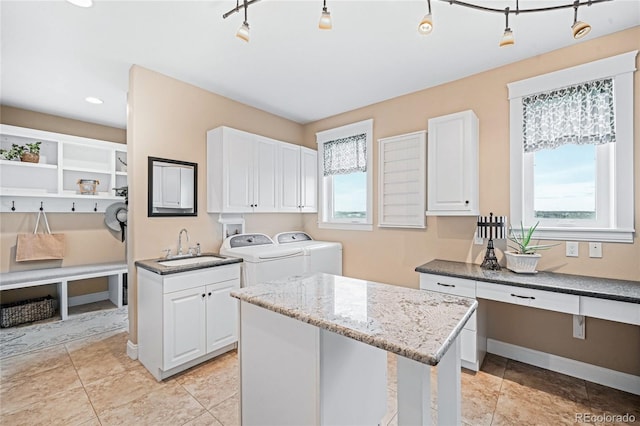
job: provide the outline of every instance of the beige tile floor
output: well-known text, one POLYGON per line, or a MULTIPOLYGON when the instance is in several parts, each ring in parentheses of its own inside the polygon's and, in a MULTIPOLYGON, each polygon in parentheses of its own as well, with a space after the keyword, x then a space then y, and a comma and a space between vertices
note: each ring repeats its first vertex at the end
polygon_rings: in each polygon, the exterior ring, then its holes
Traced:
MULTIPOLYGON (((236 352, 226 354, 159 383, 136 361, 129 359, 125 352, 127 337, 126 330, 98 335, 0 361, 0 425, 227 425, 238 425, 238 361, 236 352)), ((577 414, 601 416, 631 414, 640 425, 640 397, 489 354, 481 371, 474 374, 464 369, 462 376, 462 414, 464 423, 470 425, 546 425, 575 424, 577 414)), ((382 423, 388 425, 397 425, 395 366, 394 356, 389 356, 388 411, 382 423)), ((431 406, 438 406, 435 397, 431 406)), ((589 421, 577 423, 594 424, 589 421)))

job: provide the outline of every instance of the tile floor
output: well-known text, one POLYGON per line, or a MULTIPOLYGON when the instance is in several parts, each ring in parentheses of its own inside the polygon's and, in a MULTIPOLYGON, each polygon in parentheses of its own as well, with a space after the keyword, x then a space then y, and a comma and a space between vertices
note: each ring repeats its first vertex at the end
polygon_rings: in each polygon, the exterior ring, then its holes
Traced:
MULTIPOLYGON (((125 353, 127 333, 123 330, 105 333, 29 353, 0 360, 0 425, 7 425, 205 425, 238 425, 238 361, 236 352, 226 354, 159 383, 136 361, 129 359, 125 353)), ((606 424, 597 418, 576 422, 576 414, 595 416, 631 414, 640 425, 640 397, 489 354, 481 371, 474 374, 464 369, 462 376, 462 413, 464 423, 470 425, 552 425, 580 423, 585 424, 606 424)), ((397 425, 396 403, 395 358, 389 356, 388 412, 383 421, 384 425, 397 425)))

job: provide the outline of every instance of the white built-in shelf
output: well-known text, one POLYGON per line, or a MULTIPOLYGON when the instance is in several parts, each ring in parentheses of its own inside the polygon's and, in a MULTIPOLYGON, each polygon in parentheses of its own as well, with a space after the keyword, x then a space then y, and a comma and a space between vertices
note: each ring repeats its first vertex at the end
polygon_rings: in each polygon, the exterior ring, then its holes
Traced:
POLYGON ((104 212, 112 202, 125 201, 125 197, 116 197, 114 189, 127 185, 126 167, 118 159, 127 162, 127 145, 110 142, 0 124, 0 148, 9 149, 13 143, 21 145, 41 141, 40 163, 0 160, 0 212, 35 212, 41 205, 49 212, 104 212), (79 179, 94 179, 100 182, 97 195, 80 195, 77 183, 79 179))

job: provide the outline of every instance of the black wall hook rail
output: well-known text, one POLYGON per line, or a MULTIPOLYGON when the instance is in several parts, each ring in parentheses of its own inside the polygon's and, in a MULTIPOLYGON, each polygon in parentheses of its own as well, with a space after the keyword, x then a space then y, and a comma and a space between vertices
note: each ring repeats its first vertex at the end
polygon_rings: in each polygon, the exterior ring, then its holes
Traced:
POLYGON ((41 201, 39 210, 42 211, 44 211, 43 204, 43 202, 41 201))
POLYGON ((72 205, 71 211, 74 212, 75 212, 75 202, 73 202, 72 205))
POLYGON ((14 211, 16 210, 15 205, 15 201, 12 201, 12 205, 11 210, 14 211))

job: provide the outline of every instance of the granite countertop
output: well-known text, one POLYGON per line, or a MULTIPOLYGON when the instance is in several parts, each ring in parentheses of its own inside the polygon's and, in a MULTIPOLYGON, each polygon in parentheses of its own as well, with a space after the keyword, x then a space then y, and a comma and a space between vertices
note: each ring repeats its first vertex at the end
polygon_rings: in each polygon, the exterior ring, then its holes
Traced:
POLYGON ((540 271, 535 274, 517 274, 505 268, 499 271, 483 270, 480 265, 460 262, 441 260, 436 259, 419 266, 415 269, 417 272, 435 274, 528 288, 614 300, 640 304, 640 281, 634 281, 611 279, 540 271))
MULTIPOLYGON (((221 266, 243 262, 243 259, 229 256, 223 256, 216 253, 203 253, 199 256, 192 257, 195 259, 207 256, 212 256, 217 258, 211 261, 205 261, 195 264, 165 266, 160 264, 159 262, 170 261, 174 259, 158 258, 154 259, 140 260, 135 262, 136 266, 150 271, 160 275, 166 275, 190 271, 205 268, 221 266)), ((186 257, 183 259, 191 259, 193 258, 186 257)))
POLYGON ((326 274, 319 273, 294 276, 232 291, 231 295, 241 300, 304 322, 429 365, 437 365, 453 341, 476 309, 477 301, 467 298, 326 274))

